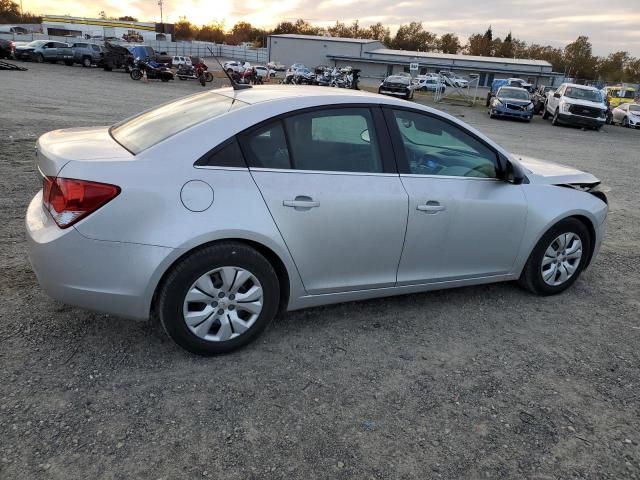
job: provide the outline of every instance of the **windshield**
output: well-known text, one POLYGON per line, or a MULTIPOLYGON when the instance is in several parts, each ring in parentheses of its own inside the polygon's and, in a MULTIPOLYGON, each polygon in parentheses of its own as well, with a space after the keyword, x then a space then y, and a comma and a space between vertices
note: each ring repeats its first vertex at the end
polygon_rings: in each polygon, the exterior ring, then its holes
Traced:
POLYGON ((640 105, 630 105, 629 107, 629 111, 636 112, 640 112, 640 105))
POLYGON ((631 99, 635 98, 635 91, 630 89, 622 92, 622 98, 629 99, 631 99))
POLYGON ((501 88, 496 96, 500 97, 523 100, 529 100, 529 95, 527 92, 520 89, 510 88, 501 88))
POLYGON ((569 98, 577 99, 582 100, 594 102, 603 102, 602 97, 599 91, 582 88, 574 87, 567 87, 564 95, 569 98))
POLYGON ((25 46, 30 47, 37 47, 46 43, 47 43, 47 41, 39 40, 35 41, 32 41, 25 46))
POLYGON ((224 114, 230 111, 248 105, 241 101, 211 92, 207 92, 186 97, 182 99, 166 104, 114 125, 110 130, 111 135, 116 141, 133 154, 137 154, 148 148, 186 129, 210 119, 224 114))

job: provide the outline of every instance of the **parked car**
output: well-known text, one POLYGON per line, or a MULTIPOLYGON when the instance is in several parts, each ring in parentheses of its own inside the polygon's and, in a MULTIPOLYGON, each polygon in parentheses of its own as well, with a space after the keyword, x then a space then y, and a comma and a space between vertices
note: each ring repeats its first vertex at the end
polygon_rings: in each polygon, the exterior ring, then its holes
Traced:
POLYGON ((640 128, 640 104, 634 103, 622 103, 612 111, 612 120, 614 124, 617 123, 625 127, 636 128, 640 128))
POLYGON ((145 45, 131 45, 126 47, 130 52, 133 55, 134 59, 148 60, 163 64, 169 64, 172 57, 167 55, 166 52, 162 52, 158 53, 152 47, 145 45))
POLYGON ((23 60, 35 61, 40 63, 45 62, 55 63, 62 60, 66 65, 73 64, 73 53, 69 44, 61 42, 42 40, 36 40, 23 45, 19 45, 15 47, 14 55, 16 59, 23 60))
POLYGON ((276 73, 276 71, 272 69, 268 68, 264 66, 254 66, 256 72, 259 77, 265 78, 269 77, 271 78, 275 77, 276 73))
POLYGON ((624 103, 633 103, 636 96, 636 88, 623 86, 617 85, 619 86, 608 86, 601 90, 604 97, 605 102, 613 109, 624 103))
POLYGON ((421 91, 429 91, 434 92, 438 91, 443 92, 446 90, 445 84, 441 82, 440 77, 438 76, 418 75, 414 80, 415 88, 421 91))
POLYGON ((456 75, 455 75, 451 78, 455 85, 456 86, 460 88, 467 88, 469 85, 469 80, 468 80, 463 77, 456 75))
POLYGON ((506 117, 524 120, 530 122, 533 116, 533 104, 529 96, 529 92, 522 88, 503 86, 498 90, 496 94, 491 100, 490 106, 488 111, 490 118, 502 117, 506 117))
POLYGON ((403 75, 397 74, 386 77, 380 85, 378 89, 378 93, 384 95, 388 95, 397 97, 401 97, 408 100, 413 99, 415 86, 413 85, 411 75, 403 75))
POLYGON ((0 59, 4 58, 9 59, 13 58, 15 46, 13 41, 0 38, 0 59))
POLYGON ((548 86, 539 86, 534 92, 532 97, 532 101, 534 106, 533 110, 534 114, 538 114, 542 113, 546 99, 548 93, 554 90, 554 87, 548 86))
POLYGON ((606 120, 607 110, 603 97, 600 91, 593 87, 568 83, 564 83, 554 92, 549 92, 543 111, 543 118, 546 119, 552 116, 552 125, 558 125, 561 123, 585 127, 589 127, 599 130, 606 120))
POLYGON ((223 63, 223 68, 228 74, 237 73, 242 73, 251 66, 248 62, 232 61, 228 61, 223 63))
POLYGON ((192 66, 192 61, 190 57, 186 56, 180 56, 176 55, 178 56, 173 56, 171 60, 171 66, 176 67, 183 66, 188 67, 192 66))
POLYGON ((102 66, 104 58, 104 47, 96 44, 82 42, 75 43, 71 46, 73 53, 73 63, 80 64, 84 67, 90 67, 93 65, 102 66))
POLYGON ((105 71, 112 71, 114 68, 117 69, 123 68, 126 72, 130 72, 134 65, 134 56, 128 49, 122 46, 105 41, 104 50, 103 62, 102 66, 105 71))
POLYGON ((505 79, 496 79, 492 81, 489 91, 486 98, 486 106, 489 107, 491 99, 494 97, 499 88, 506 86, 514 87, 519 88, 523 88, 529 92, 532 92, 532 85, 528 83, 522 79, 516 78, 509 78, 505 79))
POLYGON ((31 201, 26 216, 27 252, 41 287, 62 302, 123 317, 143 319, 156 315, 171 338, 195 354, 213 354, 231 351, 254 340, 278 312, 340 302, 515 279, 525 288, 539 295, 556 295, 571 286, 594 259, 603 240, 608 207, 596 177, 572 168, 514 155, 457 118, 428 107, 370 93, 320 87, 266 86, 239 90, 223 89, 198 93, 161 106, 112 126, 59 130, 39 137, 36 152, 37 170, 43 177, 43 188, 31 201))
POLYGON ((276 72, 281 71, 286 71, 287 67, 283 64, 278 62, 269 62, 268 64, 267 62, 267 67, 276 71, 276 72))

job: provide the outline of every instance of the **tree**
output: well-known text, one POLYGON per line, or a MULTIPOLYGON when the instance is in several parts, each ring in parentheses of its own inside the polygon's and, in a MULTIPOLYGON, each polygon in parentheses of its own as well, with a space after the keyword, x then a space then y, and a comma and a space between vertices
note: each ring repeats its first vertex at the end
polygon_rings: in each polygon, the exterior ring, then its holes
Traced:
POLYGON ((138 19, 134 17, 127 15, 119 17, 116 19, 120 21, 125 21, 138 22, 138 19))
POLYGON ((392 48, 405 50, 426 51, 432 51, 438 49, 437 36, 434 34, 424 30, 422 24, 419 22, 412 22, 407 25, 401 25, 391 43, 392 48))
POLYGON ((390 30, 384 26, 380 21, 368 27, 368 36, 365 38, 368 38, 382 42, 388 45, 391 43, 390 30))
POLYGON ((625 80, 625 66, 630 62, 631 58, 627 51, 619 51, 609 55, 605 58, 600 59, 597 66, 598 76, 603 80, 615 82, 620 82, 625 80))
POLYGON ((455 33, 447 33, 442 35, 438 41, 438 46, 439 50, 443 53, 450 54, 458 54, 462 47, 461 46, 459 39, 455 33))
POLYGON ((183 16, 181 16, 174 26, 174 36, 175 40, 193 40, 197 35, 198 31, 198 27, 192 24, 183 16))
POLYGON ((313 35, 317 35, 321 34, 322 30, 321 28, 312 25, 303 19, 297 19, 294 23, 287 21, 280 22, 274 29, 271 33, 274 34, 292 34, 313 35))
POLYGON ((496 57, 513 58, 514 56, 513 40, 511 32, 509 33, 502 42, 499 38, 493 41, 493 52, 496 57))
POLYGON ((531 44, 526 50, 525 56, 528 58, 535 59, 544 60, 552 64, 553 71, 560 72, 565 72, 565 67, 564 54, 562 49, 549 46, 543 46, 536 44, 531 44))
POLYGON ((592 45, 587 36, 579 36, 575 41, 565 46, 564 53, 564 58, 567 69, 567 75, 577 78, 594 78, 597 59, 592 54, 592 45))
POLYGON ((0 23, 16 23, 20 21, 21 16, 21 12, 18 4, 10 0, 0 0, 0 23))
POLYGON ((327 31, 331 37, 352 38, 352 29, 344 23, 339 21, 336 21, 335 25, 327 28, 327 31))
POLYGON ((212 42, 217 43, 223 43, 225 40, 225 33, 223 29, 221 24, 212 24, 208 25, 203 25, 198 31, 196 35, 196 40, 212 42))

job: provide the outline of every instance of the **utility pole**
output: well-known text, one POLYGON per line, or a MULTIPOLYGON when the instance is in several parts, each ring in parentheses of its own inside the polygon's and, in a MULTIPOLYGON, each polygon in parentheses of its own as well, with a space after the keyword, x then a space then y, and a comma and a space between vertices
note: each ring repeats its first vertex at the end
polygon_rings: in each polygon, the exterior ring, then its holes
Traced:
POLYGON ((163 0, 158 0, 158 6, 160 7, 161 23, 161 27, 162 33, 164 33, 163 16, 163 0))

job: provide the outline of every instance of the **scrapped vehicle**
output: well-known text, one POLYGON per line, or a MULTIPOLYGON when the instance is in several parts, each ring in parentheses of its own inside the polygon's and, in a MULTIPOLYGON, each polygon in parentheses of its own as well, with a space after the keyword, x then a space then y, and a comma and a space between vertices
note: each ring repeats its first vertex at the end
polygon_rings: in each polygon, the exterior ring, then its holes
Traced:
POLYGON ((452 115, 402 100, 343 88, 271 86, 211 90, 174 101, 108 127, 90 127, 53 131, 38 138, 36 152, 37 171, 42 175, 43 187, 31 201, 26 216, 27 251, 39 283, 48 294, 65 303, 134 319, 158 318, 171 338, 193 353, 206 354, 229 352, 255 339, 279 311, 385 296, 516 279, 524 288, 541 295, 557 294, 570 287, 598 253, 605 230, 608 203, 596 177, 576 169, 512 154, 452 115))
POLYGON ((252 66, 247 62, 233 61, 228 61, 223 63, 223 68, 228 74, 237 73, 243 73, 247 69, 252 66))
POLYGON ((552 117, 552 125, 566 124, 592 128, 598 131, 606 121, 607 109, 600 91, 593 87, 568 83, 564 83, 554 92, 549 93, 543 109, 543 120, 552 117))
POLYGON ((130 52, 134 58, 149 59, 155 62, 168 65, 171 61, 171 56, 169 56, 164 52, 157 53, 152 47, 145 45, 132 45, 126 47, 130 52))
POLYGON ((456 87, 463 88, 467 88, 469 85, 469 80, 463 77, 457 75, 453 75, 453 76, 449 78, 451 79, 456 87))
POLYGON ((192 61, 190 57, 186 56, 173 56, 171 59, 171 66, 176 67, 176 68, 180 66, 192 66, 192 61))
POLYGON ((507 86, 519 88, 523 88, 529 92, 533 91, 532 90, 532 85, 526 82, 525 80, 517 78, 509 78, 505 79, 496 79, 492 81, 489 91, 486 98, 486 106, 489 107, 491 100, 495 95, 499 89, 504 86, 507 86))
POLYGON ((276 76, 276 71, 267 67, 263 66, 254 66, 254 68, 258 76, 262 77, 264 79, 268 78, 272 78, 276 76))
POLYGON ((108 42, 105 42, 103 60, 102 66, 105 71, 111 71, 114 69, 123 69, 128 73, 134 65, 134 57, 128 49, 122 46, 108 42))
POLYGON ((379 94, 400 97, 409 100, 414 98, 414 93, 415 87, 412 82, 412 79, 410 75, 401 75, 397 74, 386 77, 377 90, 379 94))
POLYGON ((640 104, 634 103, 623 103, 612 110, 612 122, 615 124, 619 124, 624 127, 636 128, 640 128, 640 104))
POLYGON ((93 65, 102 66, 104 58, 104 48, 97 44, 85 43, 75 43, 71 46, 73 53, 73 63, 81 64, 82 66, 87 68, 93 65))
POLYGON ((13 59, 15 46, 13 41, 9 40, 1 39, 0 37, 0 59, 13 59))
POLYGON ((610 87, 605 87, 602 91, 606 103, 613 109, 624 103, 634 103, 636 95, 636 89, 632 87, 618 86, 608 86, 610 87))
POLYGON ((146 74, 147 79, 152 80, 160 80, 163 82, 168 82, 174 79, 174 73, 163 64, 147 59, 138 59, 134 65, 130 72, 130 78, 134 80, 142 80, 146 74))
POLYGON ((522 88, 503 86, 497 91, 496 95, 492 98, 488 112, 490 118, 505 117, 524 120, 529 123, 533 116, 533 103, 530 98, 528 91, 522 88))
POLYGON ((546 99, 549 92, 550 92, 556 89, 550 86, 539 86, 535 91, 532 97, 533 106, 533 110, 534 114, 538 114, 542 113, 546 99))
POLYGON ((435 76, 419 75, 414 80, 414 84, 416 89, 420 91, 440 92, 444 92, 446 90, 446 86, 441 80, 439 76, 435 76))
POLYGON ((61 61, 68 65, 73 64, 73 53, 69 44, 61 42, 42 40, 36 40, 24 45, 20 45, 15 47, 14 55, 17 60, 24 60, 35 61, 39 63, 47 62, 54 63, 61 61))
POLYGON ((276 72, 285 71, 286 71, 287 67, 283 64, 279 62, 267 62, 267 67, 276 71, 276 72))

